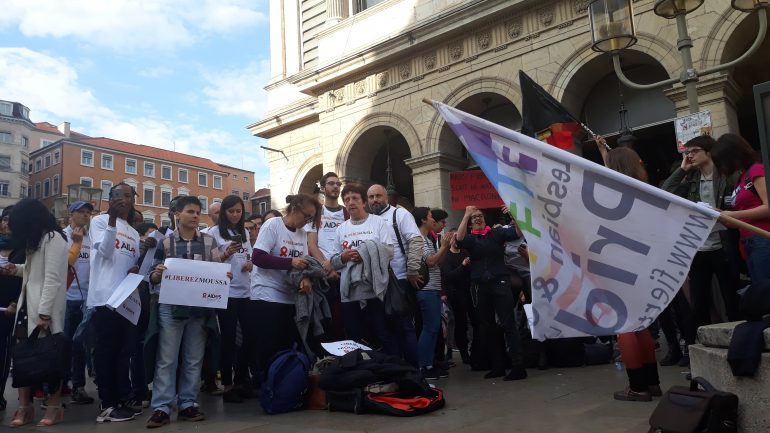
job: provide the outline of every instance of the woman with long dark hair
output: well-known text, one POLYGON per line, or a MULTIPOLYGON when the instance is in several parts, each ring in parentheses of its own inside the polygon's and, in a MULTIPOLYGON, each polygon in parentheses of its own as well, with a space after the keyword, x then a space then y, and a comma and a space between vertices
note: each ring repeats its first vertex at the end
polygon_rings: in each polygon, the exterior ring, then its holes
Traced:
POLYGON ((207 232, 216 239, 223 263, 230 263, 233 277, 230 283, 227 310, 217 310, 221 333, 221 357, 220 368, 222 384, 225 388, 223 395, 223 401, 239 403, 245 398, 255 396, 249 388, 248 354, 251 346, 253 330, 246 326, 251 283, 250 276, 252 269, 250 240, 245 228, 245 208, 243 200, 238 195, 228 195, 221 203, 217 224, 207 232), (243 333, 243 342, 239 351, 236 345, 236 330, 239 322, 243 333))
MULTIPOLYGON (((64 320, 66 305, 67 244, 65 235, 53 216, 41 202, 33 199, 24 199, 15 205, 9 216, 8 226, 13 235, 14 242, 26 251, 26 260, 24 264, 7 264, 3 269, 3 273, 22 277, 22 288, 18 302, 14 335, 20 340, 28 338, 36 328, 52 334, 62 333, 64 326, 64 320)), ((46 411, 38 426, 50 426, 63 421, 63 407, 61 403, 61 382, 48 384, 51 393, 46 411)), ((19 387, 19 406, 11 423, 11 427, 18 427, 31 423, 33 416, 31 387, 19 387)))
MULTIPOLYGON (((0 275, 0 307, 5 307, 6 311, 0 314, 0 411, 6 409, 7 401, 4 397, 5 386, 10 372, 11 362, 11 347, 13 335, 14 319, 18 299, 21 292, 22 279, 12 275, 0 275)), ((0 219, 0 268, 10 263, 17 264, 22 264, 26 261, 25 249, 13 243, 12 234, 8 226, 10 213, 14 206, 12 205, 3 209, 0 219)))
MULTIPOLYGON (((655 341, 648 328, 641 331, 619 334, 617 338, 621 354, 629 380, 629 387, 614 393, 614 399, 625 401, 651 401, 652 396, 660 396, 661 392, 655 353, 655 341)), ((641 159, 635 151, 629 148, 619 147, 606 152, 605 163, 607 167, 611 169, 643 182, 648 182, 648 176, 641 159)), ((603 142, 598 147, 603 148, 603 142)))
MULTIPOLYGON (((711 152, 711 156, 718 171, 725 176, 730 176, 738 172, 738 178, 735 189, 731 197, 725 200, 733 209, 724 211, 723 215, 729 216, 770 232, 770 211, 768 207, 768 194, 765 178, 764 168, 757 154, 747 141, 737 134, 724 134, 718 139, 711 152)), ((746 253, 746 263, 753 284, 770 279, 770 240, 740 228, 740 238, 746 253)))

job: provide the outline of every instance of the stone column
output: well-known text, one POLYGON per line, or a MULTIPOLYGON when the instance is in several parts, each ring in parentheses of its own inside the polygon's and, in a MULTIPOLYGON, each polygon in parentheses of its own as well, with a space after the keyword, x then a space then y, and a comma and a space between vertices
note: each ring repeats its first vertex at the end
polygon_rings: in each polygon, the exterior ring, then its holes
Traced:
POLYGON ((337 23, 343 19, 347 17, 347 0, 326 0, 326 10, 327 14, 326 23, 328 25, 333 25, 337 23))
POLYGON ((449 180, 450 172, 462 170, 467 166, 468 161, 462 158, 439 152, 435 152, 416 157, 404 161, 412 170, 414 186, 415 206, 436 207, 446 210, 449 214, 448 226, 456 226, 462 218, 463 211, 451 209, 451 194, 449 180))
MULTIPOLYGON (((733 79, 728 75, 714 75, 701 79, 698 85, 698 94, 700 111, 710 111, 712 119, 712 136, 716 138, 725 133, 731 132, 738 133, 739 129, 736 107, 736 101, 740 95, 740 89, 733 79)), ((689 112, 685 89, 680 84, 664 92, 674 102, 677 117, 686 116, 689 112)))

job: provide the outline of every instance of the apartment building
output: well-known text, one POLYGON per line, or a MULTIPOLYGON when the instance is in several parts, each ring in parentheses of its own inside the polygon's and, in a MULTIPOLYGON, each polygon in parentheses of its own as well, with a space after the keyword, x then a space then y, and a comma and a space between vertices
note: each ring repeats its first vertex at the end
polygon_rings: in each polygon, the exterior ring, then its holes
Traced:
MULTIPOLYGON (((136 209, 142 213, 144 220, 161 226, 169 224, 167 209, 172 198, 178 195, 194 195, 200 199, 205 213, 209 204, 220 201, 229 194, 237 194, 247 201, 254 186, 254 172, 215 163, 211 160, 173 151, 101 137, 91 137, 71 134, 70 138, 63 138, 31 153, 29 157, 32 167, 29 183, 30 195, 41 200, 49 207, 54 209, 57 201, 62 202, 68 196, 68 185, 78 184, 88 187, 101 189, 101 202, 94 205, 102 211, 107 209, 108 192, 113 185, 124 182, 134 187, 137 193, 136 209)), ((203 218, 204 225, 209 222, 208 218, 203 218)))
POLYGON ((32 122, 29 117, 30 109, 19 102, 0 100, 0 210, 27 196, 29 192, 29 178, 31 161, 29 157, 30 152, 54 142, 64 137, 69 137, 69 123, 64 123, 58 126, 46 123, 37 124, 32 122))

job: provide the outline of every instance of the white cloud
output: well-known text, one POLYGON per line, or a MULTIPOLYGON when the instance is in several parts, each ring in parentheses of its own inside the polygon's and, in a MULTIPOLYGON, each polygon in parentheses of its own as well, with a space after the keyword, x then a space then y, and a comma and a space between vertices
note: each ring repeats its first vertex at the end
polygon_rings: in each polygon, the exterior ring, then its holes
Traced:
POLYGON ((189 45, 205 34, 230 34, 266 21, 268 17, 253 2, 238 0, 113 0, 104 1, 83 0, 4 0, 0 22, 0 27, 17 26, 22 34, 29 37, 70 37, 89 45, 103 46, 114 49, 135 49, 147 47, 166 49, 189 45))
POLYGON ((259 151, 257 141, 244 129, 235 133, 218 129, 201 128, 197 123, 166 119, 156 114, 130 118, 123 116, 109 108, 79 82, 76 70, 64 59, 54 57, 24 48, 0 48, 0 70, 5 78, 0 81, 0 93, 3 99, 21 102, 30 108, 33 121, 49 121, 55 124, 64 121, 71 121, 73 129, 88 135, 105 137, 172 150, 210 159, 219 163, 255 171, 256 185, 260 187, 267 185, 269 181, 266 162, 259 151))
POLYGON ((159 78, 171 75, 174 71, 172 68, 164 66, 158 66, 152 67, 142 69, 138 71, 138 75, 142 77, 149 78, 159 78))
POLYGON ((207 98, 206 103, 213 108, 219 114, 229 114, 242 115, 252 121, 262 117, 267 107, 267 93, 263 88, 270 78, 270 64, 268 60, 254 61, 242 68, 203 72, 203 78, 208 84, 203 89, 203 93, 207 98))

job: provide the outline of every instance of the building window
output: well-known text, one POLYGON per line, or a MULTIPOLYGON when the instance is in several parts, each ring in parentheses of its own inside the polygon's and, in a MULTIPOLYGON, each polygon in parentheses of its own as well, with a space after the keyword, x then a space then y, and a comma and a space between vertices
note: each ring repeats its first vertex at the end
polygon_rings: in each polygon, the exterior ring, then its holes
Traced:
POLYGON ((161 179, 166 180, 172 180, 172 170, 171 166, 166 165, 162 165, 161 168, 161 179))
POLYGON ((42 170, 42 160, 41 158, 37 158, 35 161, 35 172, 38 172, 42 170))
POLYGON ((248 201, 249 197, 249 193, 248 192, 244 192, 243 195, 243 199, 244 201, 248 201))
POLYGON ((167 215, 161 215, 160 220, 161 224, 159 225, 162 227, 169 227, 171 226, 171 222, 167 215))
POLYGON ((237 174, 233 174, 232 176, 233 180, 238 180, 238 176, 237 174))
POLYGON ((143 218, 143 222, 148 223, 155 223, 155 213, 153 212, 147 211, 142 213, 143 218))
POLYGON ((178 181, 181 183, 188 183, 188 170, 186 169, 182 169, 180 168, 178 172, 178 181))
POLYGON ((354 7, 355 13, 361 12, 378 4, 386 0, 353 0, 354 7))
POLYGON ((60 158, 60 153, 59 151, 55 151, 53 155, 53 164, 59 164, 61 159, 60 158))
POLYGON ((51 194, 51 180, 49 179, 45 179, 43 183, 43 198, 49 197, 51 194))
POLYGON ((13 137, 11 133, 10 132, 0 131, 0 142, 11 144, 13 143, 13 137))
POLYGON ((205 196, 200 196, 198 197, 201 202, 202 208, 202 213, 204 214, 208 214, 208 198, 205 196))
POLYGON ((267 203, 265 202, 261 202, 260 204, 259 202, 260 214, 263 215, 267 212, 267 203))
POLYGON ((222 177, 214 174, 212 178, 213 188, 218 189, 222 189, 222 177))
POLYGON ((42 187, 40 182, 36 182, 35 187, 34 198, 38 199, 42 198, 42 192, 41 187, 42 187))
POLYGON ((109 180, 102 180, 101 183, 102 194, 101 199, 104 200, 109 200, 109 192, 113 185, 113 182, 109 180))
POLYGON ((182 196, 186 196, 189 195, 189 191, 187 188, 181 187, 183 188, 178 188, 178 195, 182 196))
POLYGON ((55 175, 52 179, 53 179, 53 195, 58 195, 60 192, 60 179, 59 175, 55 175))
POLYGON ((26 176, 27 175, 28 175, 31 170, 30 169, 29 162, 26 160, 22 159, 21 164, 21 174, 26 176))
POLYGON ((143 189, 143 204, 148 205, 154 205, 154 187, 146 187, 146 185, 143 189))
POLYGON ((108 154, 102 154, 101 159, 101 168, 107 170, 113 170, 113 156, 108 154))
POLYGON ((27 149, 29 146, 29 141, 28 137, 24 136, 22 136, 21 139, 21 143, 23 148, 27 149))
POLYGON ((161 207, 166 208, 168 208, 170 204, 172 197, 172 193, 170 189, 162 189, 161 192, 161 207))
POLYGON ((29 187, 26 185, 22 184, 20 187, 20 193, 19 198, 22 199, 27 197, 29 192, 29 187))
POLYGON ((232 190, 231 192, 231 196, 232 195, 240 196, 240 191, 238 190, 232 190))
POLYGON ((128 174, 134 174, 134 176, 137 172, 137 160, 133 159, 126 158, 125 163, 125 173, 128 174))
POLYGON ((89 177, 80 177, 79 182, 82 185, 84 185, 88 187, 92 187, 93 185, 93 179, 89 177))
POLYGON ((51 154, 46 154, 44 157, 44 168, 47 168, 51 166, 51 154))
POLYGON ((92 151, 81 149, 81 165, 92 167, 94 166, 93 162, 94 154, 92 151))
POLYGON ((9 189, 10 185, 8 181, 0 181, 0 196, 4 197, 8 197, 10 195, 9 193, 9 189))
POLYGON ((208 185, 208 177, 206 173, 198 172, 198 185, 200 186, 207 187, 208 185))
POLYGON ((155 177, 155 164, 153 163, 148 162, 144 162, 144 176, 151 177, 155 177))
POLYGON ((53 140, 41 139, 41 148, 43 148, 48 146, 54 143, 54 141, 53 140))
POLYGON ((4 102, 0 102, 0 114, 3 115, 8 116, 12 116, 12 104, 10 103, 4 102))
POLYGON ((247 176, 243 176, 244 183, 248 183, 249 177, 247 176))
POLYGON ((129 185, 136 190, 137 185, 137 181, 131 178, 127 179, 125 179, 124 182, 125 183, 129 185))
POLYGON ((6 155, 2 155, 4 156, 0 156, 0 171, 10 171, 11 169, 11 157, 6 155))

